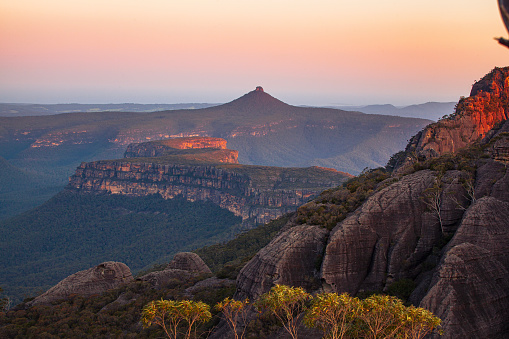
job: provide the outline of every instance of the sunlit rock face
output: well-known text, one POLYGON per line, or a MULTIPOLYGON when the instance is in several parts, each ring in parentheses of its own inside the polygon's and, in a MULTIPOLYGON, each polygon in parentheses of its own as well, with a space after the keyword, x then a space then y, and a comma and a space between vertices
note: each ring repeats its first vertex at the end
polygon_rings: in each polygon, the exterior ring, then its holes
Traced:
POLYGON ((497 68, 474 84, 469 97, 460 100, 457 106, 455 115, 451 117, 430 125, 413 137, 407 147, 407 151, 413 151, 423 156, 436 155, 458 151, 468 145, 485 137, 489 131, 509 118, 509 68, 497 68))

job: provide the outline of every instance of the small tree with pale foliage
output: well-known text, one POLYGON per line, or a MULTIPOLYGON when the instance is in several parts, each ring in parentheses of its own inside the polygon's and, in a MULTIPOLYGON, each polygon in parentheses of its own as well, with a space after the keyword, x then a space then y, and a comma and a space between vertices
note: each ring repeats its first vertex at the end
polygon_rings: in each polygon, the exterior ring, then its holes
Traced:
POLYGON ((200 322, 206 322, 211 319, 210 306, 202 302, 198 302, 187 300, 178 301, 170 300, 160 300, 151 302, 144 307, 142 311, 142 323, 144 327, 148 327, 154 324, 161 326, 166 334, 171 339, 176 339, 179 334, 179 326, 184 324, 185 331, 181 334, 187 339, 191 338, 193 328, 200 322))
POLYGON ((275 284, 268 293, 262 294, 258 301, 254 304, 260 312, 264 312, 275 316, 282 324, 285 329, 291 336, 294 339, 298 338, 297 333, 297 329, 298 325, 297 320, 298 315, 304 311, 307 303, 312 297, 302 288, 275 284))
POLYGON ((441 320, 430 312, 422 308, 417 308, 413 306, 408 307, 404 306, 401 300, 393 296, 381 295, 374 295, 362 301, 362 310, 360 317, 365 326, 365 332, 359 337, 368 338, 406 338, 419 339, 430 333, 434 330, 440 327, 441 320))
POLYGON ((339 295, 336 293, 323 293, 317 295, 314 299, 311 307, 308 309, 304 318, 304 324, 310 328, 320 328, 324 333, 326 338, 337 339, 346 338, 348 334, 354 330, 355 322, 362 311, 362 302, 357 298, 352 297, 346 293, 339 295))
POLYGON ((234 335, 235 339, 240 339, 244 338, 244 334, 246 329, 246 308, 249 303, 248 298, 243 301, 234 300, 227 297, 222 301, 216 304, 215 309, 222 312, 230 328, 234 335), (242 327, 242 331, 239 336, 237 332, 237 327, 239 323, 242 327))

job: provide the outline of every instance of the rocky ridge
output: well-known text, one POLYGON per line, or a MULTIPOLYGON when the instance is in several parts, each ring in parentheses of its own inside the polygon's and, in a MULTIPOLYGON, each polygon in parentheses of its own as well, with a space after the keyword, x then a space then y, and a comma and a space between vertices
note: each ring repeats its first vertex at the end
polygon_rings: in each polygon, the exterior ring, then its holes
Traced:
POLYGON ((235 152, 225 149, 219 149, 215 146, 226 147, 225 139, 185 138, 181 140, 173 140, 169 142, 154 142, 132 145, 125 154, 133 157, 111 161, 99 161, 81 164, 69 181, 68 189, 76 192, 121 194, 135 196, 158 194, 167 199, 181 196, 190 201, 203 201, 208 200, 242 217, 246 225, 265 223, 295 209, 325 189, 339 185, 351 176, 345 173, 334 170, 317 167, 307 168, 286 168, 255 166, 245 166, 236 164, 236 157, 228 156, 225 162, 221 154, 217 157, 217 152, 235 152), (162 156, 144 158, 154 154, 162 156), (175 147, 181 141, 182 148, 175 147))

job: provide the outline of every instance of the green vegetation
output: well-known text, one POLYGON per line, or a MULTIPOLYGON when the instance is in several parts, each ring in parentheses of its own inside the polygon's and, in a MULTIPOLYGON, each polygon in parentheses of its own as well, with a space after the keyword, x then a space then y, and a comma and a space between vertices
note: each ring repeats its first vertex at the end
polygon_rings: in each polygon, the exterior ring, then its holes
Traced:
POLYGON ((305 310, 306 304, 313 297, 302 288, 298 287, 293 287, 275 284, 268 293, 262 294, 255 304, 255 306, 260 312, 267 313, 277 318, 280 323, 293 339, 298 339, 298 323, 297 318, 300 313, 305 310))
POLYGON ((319 197, 308 203, 300 207, 297 211, 297 215, 296 220, 298 224, 320 225, 330 230, 335 227, 337 223, 345 219, 347 215, 356 209, 377 189, 384 188, 379 184, 389 178, 391 174, 382 168, 366 170, 359 176, 351 179, 338 188, 327 190, 321 193, 319 197))
MULTIPOLYGON (((298 328, 301 321, 308 327, 322 330, 325 338, 335 339, 360 338, 405 338, 420 339, 433 332, 441 334, 440 326, 441 320, 425 309, 405 305, 396 297, 384 295, 374 295, 362 300, 344 293, 340 295, 336 293, 322 293, 313 297, 301 288, 279 285, 275 285, 269 292, 262 294, 254 304, 261 318, 274 317, 293 339, 298 339, 298 328), (303 320, 299 319, 301 314, 304 314, 303 320)), ((207 322, 212 316, 206 303, 187 300, 159 300, 148 303, 143 309, 141 317, 145 328, 154 323, 162 327, 169 338, 177 339, 181 330, 183 338, 191 338, 192 326, 197 322, 207 322)), ((217 303, 214 308, 222 312, 235 338, 243 338, 246 334, 246 328, 238 320, 245 320, 248 299, 240 302, 226 297, 223 301, 217 303), (238 333, 237 326, 242 326, 242 332, 238 333)), ((253 330, 254 319, 248 327, 248 332, 253 330)), ((194 338, 207 337, 206 333, 197 337, 196 332, 194 338)), ((251 337, 254 334, 250 332, 246 335, 251 337)))
MULTIPOLYGON (((147 282, 137 281, 102 294, 89 297, 84 297, 73 295, 67 300, 55 302, 51 305, 46 306, 40 305, 24 310, 13 310, 6 312, 0 312, 0 338, 110 338, 114 337, 129 338, 160 338, 165 335, 162 328, 154 326, 148 329, 141 328, 140 323, 143 307, 153 300, 171 300, 182 301, 188 298, 184 291, 198 282, 204 279, 204 277, 195 277, 185 281, 174 280, 156 290, 147 282)), ((202 301, 213 305, 224 299, 225 295, 231 297, 235 289, 228 287, 204 291, 200 297, 196 296, 192 299, 197 302, 202 301)), ((211 312, 214 320, 196 329, 198 333, 202 333, 211 329, 219 320, 216 312, 211 312)))
POLYGON ((226 298, 220 302, 215 305, 215 309, 221 312, 226 320, 230 329, 234 335, 234 339, 243 339, 246 330, 247 312, 247 307, 249 303, 248 298, 242 301, 226 298), (237 328, 239 325, 242 329, 241 334, 237 333, 237 328))
POLYGON ((17 302, 25 297, 47 288, 67 276, 83 269, 87 269, 102 262, 111 260, 120 261, 126 264, 135 272, 154 262, 168 262, 173 254, 231 238, 241 219, 209 202, 189 202, 183 199, 164 200, 159 196, 131 197, 126 196, 81 194, 65 191, 34 210, 0 223, 0 249, 3 254, 0 259, 0 272, 5 290, 17 302))
MULTIPOLYGON (((171 339, 176 339, 180 337, 179 326, 183 325, 184 329, 182 337, 186 339, 190 339, 198 323, 203 323, 209 321, 212 316, 210 312, 210 306, 202 302, 198 302, 187 300, 178 301, 172 300, 162 300, 152 301, 143 308, 141 320, 145 328, 149 328, 152 324, 156 324, 162 327, 167 336, 171 339)), ((193 336, 196 337, 196 331, 193 336)))
POLYGON ((257 252, 268 244, 288 221, 291 215, 286 215, 266 224, 239 234, 236 238, 224 243, 207 246, 194 251, 195 253, 199 255, 214 273, 220 278, 225 278, 236 279, 239 271, 257 252))

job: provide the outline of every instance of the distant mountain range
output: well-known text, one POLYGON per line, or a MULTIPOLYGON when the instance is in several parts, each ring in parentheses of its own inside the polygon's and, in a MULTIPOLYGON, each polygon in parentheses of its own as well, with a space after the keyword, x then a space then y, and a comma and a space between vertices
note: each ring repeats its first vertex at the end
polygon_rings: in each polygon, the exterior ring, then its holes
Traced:
MULTIPOLYGON (((10 103, 0 103, 0 116, 9 117, 29 116, 52 115, 65 113, 102 112, 129 112, 148 113, 160 111, 186 109, 199 109, 222 105, 218 103, 190 103, 168 104, 137 104, 133 103, 115 104, 80 104, 76 103, 68 104, 32 104, 10 103)), ((391 115, 396 116, 437 120, 445 115, 453 114, 456 102, 427 102, 427 103, 398 107, 391 104, 381 104, 350 106, 340 105, 324 106, 328 108, 340 109, 347 111, 354 111, 369 114, 391 115)))
POLYGON ((331 108, 335 108, 350 111, 356 111, 371 114, 377 114, 407 117, 428 119, 436 121, 444 116, 454 113, 456 102, 429 102, 425 103, 399 107, 389 104, 382 104, 362 106, 328 106, 331 108))
POLYGON ((137 104, 133 103, 115 104, 79 104, 75 103, 65 104, 33 104, 11 103, 0 103, 0 116, 8 117, 31 116, 52 115, 65 113, 88 112, 133 112, 146 113, 159 111, 183 109, 199 109, 218 105, 220 104, 197 103, 163 104, 137 104))

